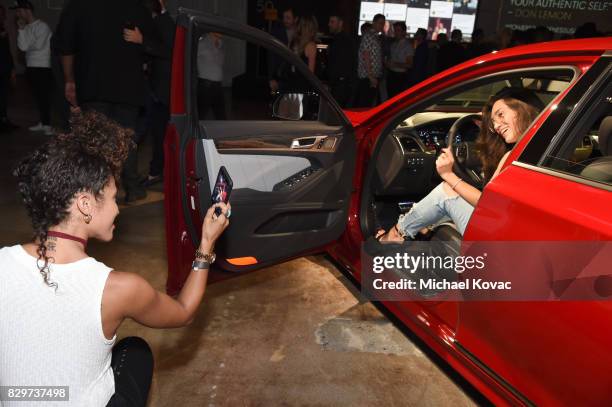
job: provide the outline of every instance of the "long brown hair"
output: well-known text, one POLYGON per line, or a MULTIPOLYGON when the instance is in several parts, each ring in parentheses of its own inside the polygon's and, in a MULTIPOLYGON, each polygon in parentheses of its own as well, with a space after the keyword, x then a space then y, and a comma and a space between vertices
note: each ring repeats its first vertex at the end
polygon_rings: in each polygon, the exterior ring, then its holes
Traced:
MULTIPOLYGON (((490 180, 494 173, 501 159, 508 150, 508 146, 500 135, 493 129, 492 114, 492 108, 495 102, 502 100, 517 114, 516 121, 517 130, 520 135, 518 141, 521 139, 524 133, 540 112, 542 106, 541 102, 528 103, 515 97, 502 95, 499 94, 490 98, 483 108, 482 113, 482 123, 480 132, 476 142, 476 146, 479 152, 482 163, 482 169, 486 180, 490 180)), ((533 97, 538 98, 534 94, 533 97)))
POLYGON ((318 33, 318 24, 316 19, 312 16, 304 16, 299 19, 297 26, 295 35, 292 41, 291 48, 296 54, 301 55, 304 51, 307 44, 311 42, 315 42, 317 31, 318 33))

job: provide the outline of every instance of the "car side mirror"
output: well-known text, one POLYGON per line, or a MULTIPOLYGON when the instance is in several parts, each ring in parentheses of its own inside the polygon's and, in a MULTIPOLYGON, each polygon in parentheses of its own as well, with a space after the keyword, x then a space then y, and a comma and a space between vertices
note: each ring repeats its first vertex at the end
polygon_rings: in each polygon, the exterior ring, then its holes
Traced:
POLYGON ((304 112, 304 107, 303 103, 304 99, 304 94, 298 93, 287 93, 283 94, 279 94, 273 103, 272 112, 273 117, 288 120, 298 120, 302 119, 304 112))

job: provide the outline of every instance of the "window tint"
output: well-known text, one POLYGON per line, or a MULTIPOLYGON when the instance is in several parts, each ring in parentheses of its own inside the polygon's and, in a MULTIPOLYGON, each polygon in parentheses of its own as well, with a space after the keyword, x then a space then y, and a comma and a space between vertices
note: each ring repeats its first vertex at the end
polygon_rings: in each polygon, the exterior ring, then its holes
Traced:
POLYGON ((579 115, 580 118, 560 143, 547 154, 542 162, 541 166, 589 180, 612 185, 612 84, 608 84, 595 96, 594 103, 589 100, 585 102, 583 115, 579 115))

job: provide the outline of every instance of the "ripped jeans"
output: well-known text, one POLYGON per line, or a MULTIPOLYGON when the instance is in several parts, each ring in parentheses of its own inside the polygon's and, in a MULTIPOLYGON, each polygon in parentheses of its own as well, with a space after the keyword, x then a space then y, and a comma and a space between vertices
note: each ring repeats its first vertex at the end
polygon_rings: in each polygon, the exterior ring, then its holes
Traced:
POLYGON ((435 188, 424 198, 413 206, 409 212, 399 217, 398 222, 398 228, 407 236, 414 238, 417 233, 423 228, 432 225, 441 223, 449 218, 453 221, 459 232, 463 235, 465 231, 467 224, 475 208, 471 205, 460 196, 448 196, 443 187, 443 182, 435 188))

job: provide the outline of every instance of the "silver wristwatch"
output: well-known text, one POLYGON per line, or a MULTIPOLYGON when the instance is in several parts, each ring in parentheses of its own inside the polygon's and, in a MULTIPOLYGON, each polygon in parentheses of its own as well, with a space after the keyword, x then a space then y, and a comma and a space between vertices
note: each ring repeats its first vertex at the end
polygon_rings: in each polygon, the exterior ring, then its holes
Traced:
POLYGON ((195 271, 199 270, 208 269, 210 268, 210 264, 208 261, 204 261, 198 260, 197 259, 192 262, 192 270, 196 270, 195 271))

